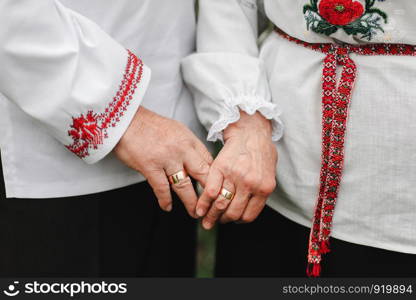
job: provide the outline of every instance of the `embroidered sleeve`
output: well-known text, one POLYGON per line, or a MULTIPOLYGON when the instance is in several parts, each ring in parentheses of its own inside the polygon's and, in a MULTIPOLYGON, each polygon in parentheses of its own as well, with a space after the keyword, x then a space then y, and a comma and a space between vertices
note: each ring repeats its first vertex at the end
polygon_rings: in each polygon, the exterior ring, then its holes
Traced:
MULTIPOLYGON (((138 87, 142 82, 144 69, 144 63, 134 54, 127 49, 127 61, 123 76, 118 89, 113 98, 105 107, 102 112, 97 112, 90 110, 84 114, 72 118, 72 122, 68 134, 72 139, 72 144, 65 146, 72 152, 82 159, 89 157, 91 153, 99 151, 106 139, 108 139, 112 131, 116 130, 118 126, 123 123, 123 119, 127 118, 126 113, 130 107, 133 101, 138 101, 134 96, 138 87)), ((138 91, 139 94, 144 91, 138 91)))
MULTIPOLYGON (((115 146, 128 127, 142 100, 150 79, 150 70, 139 58, 116 41, 92 21, 63 5, 60 1, 52 0, 35 1, 29 0, 1 0, 0 5, 0 19, 8 26, 0 26, 0 63, 2 70, 8 76, 0 76, 0 92, 29 116, 35 120, 39 130, 46 132, 87 163, 94 163, 104 158, 115 146)), ((67 151, 63 145, 62 151, 67 151)))

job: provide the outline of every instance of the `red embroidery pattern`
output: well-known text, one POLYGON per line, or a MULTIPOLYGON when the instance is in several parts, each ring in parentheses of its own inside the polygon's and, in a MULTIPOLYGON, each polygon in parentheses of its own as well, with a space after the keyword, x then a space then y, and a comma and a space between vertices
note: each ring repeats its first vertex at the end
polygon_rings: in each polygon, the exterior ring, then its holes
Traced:
POLYGON ((351 23, 360 17, 364 14, 364 9, 363 5, 359 2, 350 0, 322 0, 319 4, 319 11, 322 17, 327 20, 330 24, 343 26, 351 23))
POLYGON ((127 109, 132 99, 136 89, 141 80, 143 72, 143 63, 138 57, 128 50, 128 59, 122 81, 116 94, 112 101, 108 104, 103 113, 96 114, 92 111, 88 111, 85 116, 82 114, 78 117, 74 118, 67 135, 72 136, 73 144, 65 146, 80 158, 84 158, 90 155, 90 149, 98 149, 99 145, 103 144, 104 139, 108 137, 107 129, 110 127, 115 127, 127 109))
MULTIPOLYGON (((307 29, 319 34, 331 35, 339 30, 343 30, 348 35, 352 35, 357 36, 362 39, 371 40, 379 33, 384 32, 383 25, 388 23, 388 15, 383 11, 376 7, 376 0, 365 0, 365 5, 363 0, 309 0, 309 3, 303 6, 303 11, 306 21, 307 29)), ((386 0, 378 0, 378 2, 383 2, 386 0)))
POLYGON ((321 44, 311 44, 292 37, 276 29, 277 33, 286 39, 313 50, 326 54, 323 64, 322 91, 322 159, 320 175, 320 185, 309 239, 307 276, 320 276, 322 254, 329 252, 329 240, 336 202, 340 186, 344 162, 344 146, 347 124, 348 110, 357 73, 357 68, 353 60, 349 56, 350 52, 362 55, 387 55, 416 56, 416 46, 401 44, 371 44, 359 46, 351 45, 321 44), (336 66, 342 66, 342 72, 338 84, 336 78, 336 66))

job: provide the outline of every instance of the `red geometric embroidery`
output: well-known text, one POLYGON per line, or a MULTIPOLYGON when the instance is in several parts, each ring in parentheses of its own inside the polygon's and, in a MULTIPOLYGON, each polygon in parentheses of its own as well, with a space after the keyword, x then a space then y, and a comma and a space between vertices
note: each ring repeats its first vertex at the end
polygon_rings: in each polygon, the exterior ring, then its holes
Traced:
POLYGON ((127 109, 132 99, 136 89, 141 80, 143 72, 143 62, 135 55, 131 51, 127 50, 128 54, 127 62, 122 81, 116 94, 111 102, 110 102, 102 113, 95 113, 89 110, 85 115, 82 114, 76 118, 72 117, 73 121, 67 134, 72 137, 73 143, 66 146, 69 150, 81 158, 89 156, 91 149, 98 149, 99 145, 103 144, 104 139, 108 137, 107 129, 110 127, 115 127, 127 109))
POLYGON ((321 271, 321 264, 322 255, 330 251, 329 246, 329 240, 334 212, 342 176, 344 161, 344 147, 347 125, 348 110, 357 73, 357 68, 353 60, 349 56, 350 52, 362 55, 385 55, 416 56, 416 46, 401 44, 371 44, 359 46, 354 45, 320 44, 310 44, 292 37, 276 28, 276 32, 284 38, 310 49, 321 52, 326 54, 323 64, 322 87, 322 146, 320 178, 320 185, 309 238, 307 276, 319 276, 321 271), (337 66, 342 66, 342 73, 338 83, 336 79, 337 66))

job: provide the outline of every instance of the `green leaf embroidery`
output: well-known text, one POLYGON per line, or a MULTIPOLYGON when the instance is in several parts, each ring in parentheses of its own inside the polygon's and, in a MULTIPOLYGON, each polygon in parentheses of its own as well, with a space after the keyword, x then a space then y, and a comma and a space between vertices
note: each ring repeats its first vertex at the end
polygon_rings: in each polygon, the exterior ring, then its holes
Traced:
POLYGON ((308 31, 311 27, 314 32, 327 35, 330 35, 336 32, 338 29, 337 27, 329 23, 320 17, 318 13, 311 11, 305 16, 307 24, 307 27, 308 31))
POLYGON ((367 14, 377 14, 381 16, 384 20, 385 24, 386 23, 388 22, 388 18, 387 14, 379 9, 375 8, 371 8, 366 11, 367 14))
POLYGON ((318 12, 318 8, 317 6, 318 0, 310 0, 310 3, 305 5, 304 4, 303 10, 304 15, 307 11, 311 11, 318 12))

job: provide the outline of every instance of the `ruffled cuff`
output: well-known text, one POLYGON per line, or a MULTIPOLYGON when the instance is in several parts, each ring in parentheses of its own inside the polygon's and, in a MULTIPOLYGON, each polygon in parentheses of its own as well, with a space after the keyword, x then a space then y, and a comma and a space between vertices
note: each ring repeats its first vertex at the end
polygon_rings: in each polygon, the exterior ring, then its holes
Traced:
POLYGON ((222 111, 219 119, 213 123, 208 133, 207 140, 213 142, 219 141, 224 142, 223 137, 223 130, 230 124, 237 122, 240 118, 240 110, 250 115, 254 114, 258 111, 267 119, 272 121, 272 141, 278 141, 283 135, 283 124, 280 118, 281 113, 276 104, 268 102, 257 96, 250 96, 252 95, 229 99, 225 99, 223 112, 222 111))

